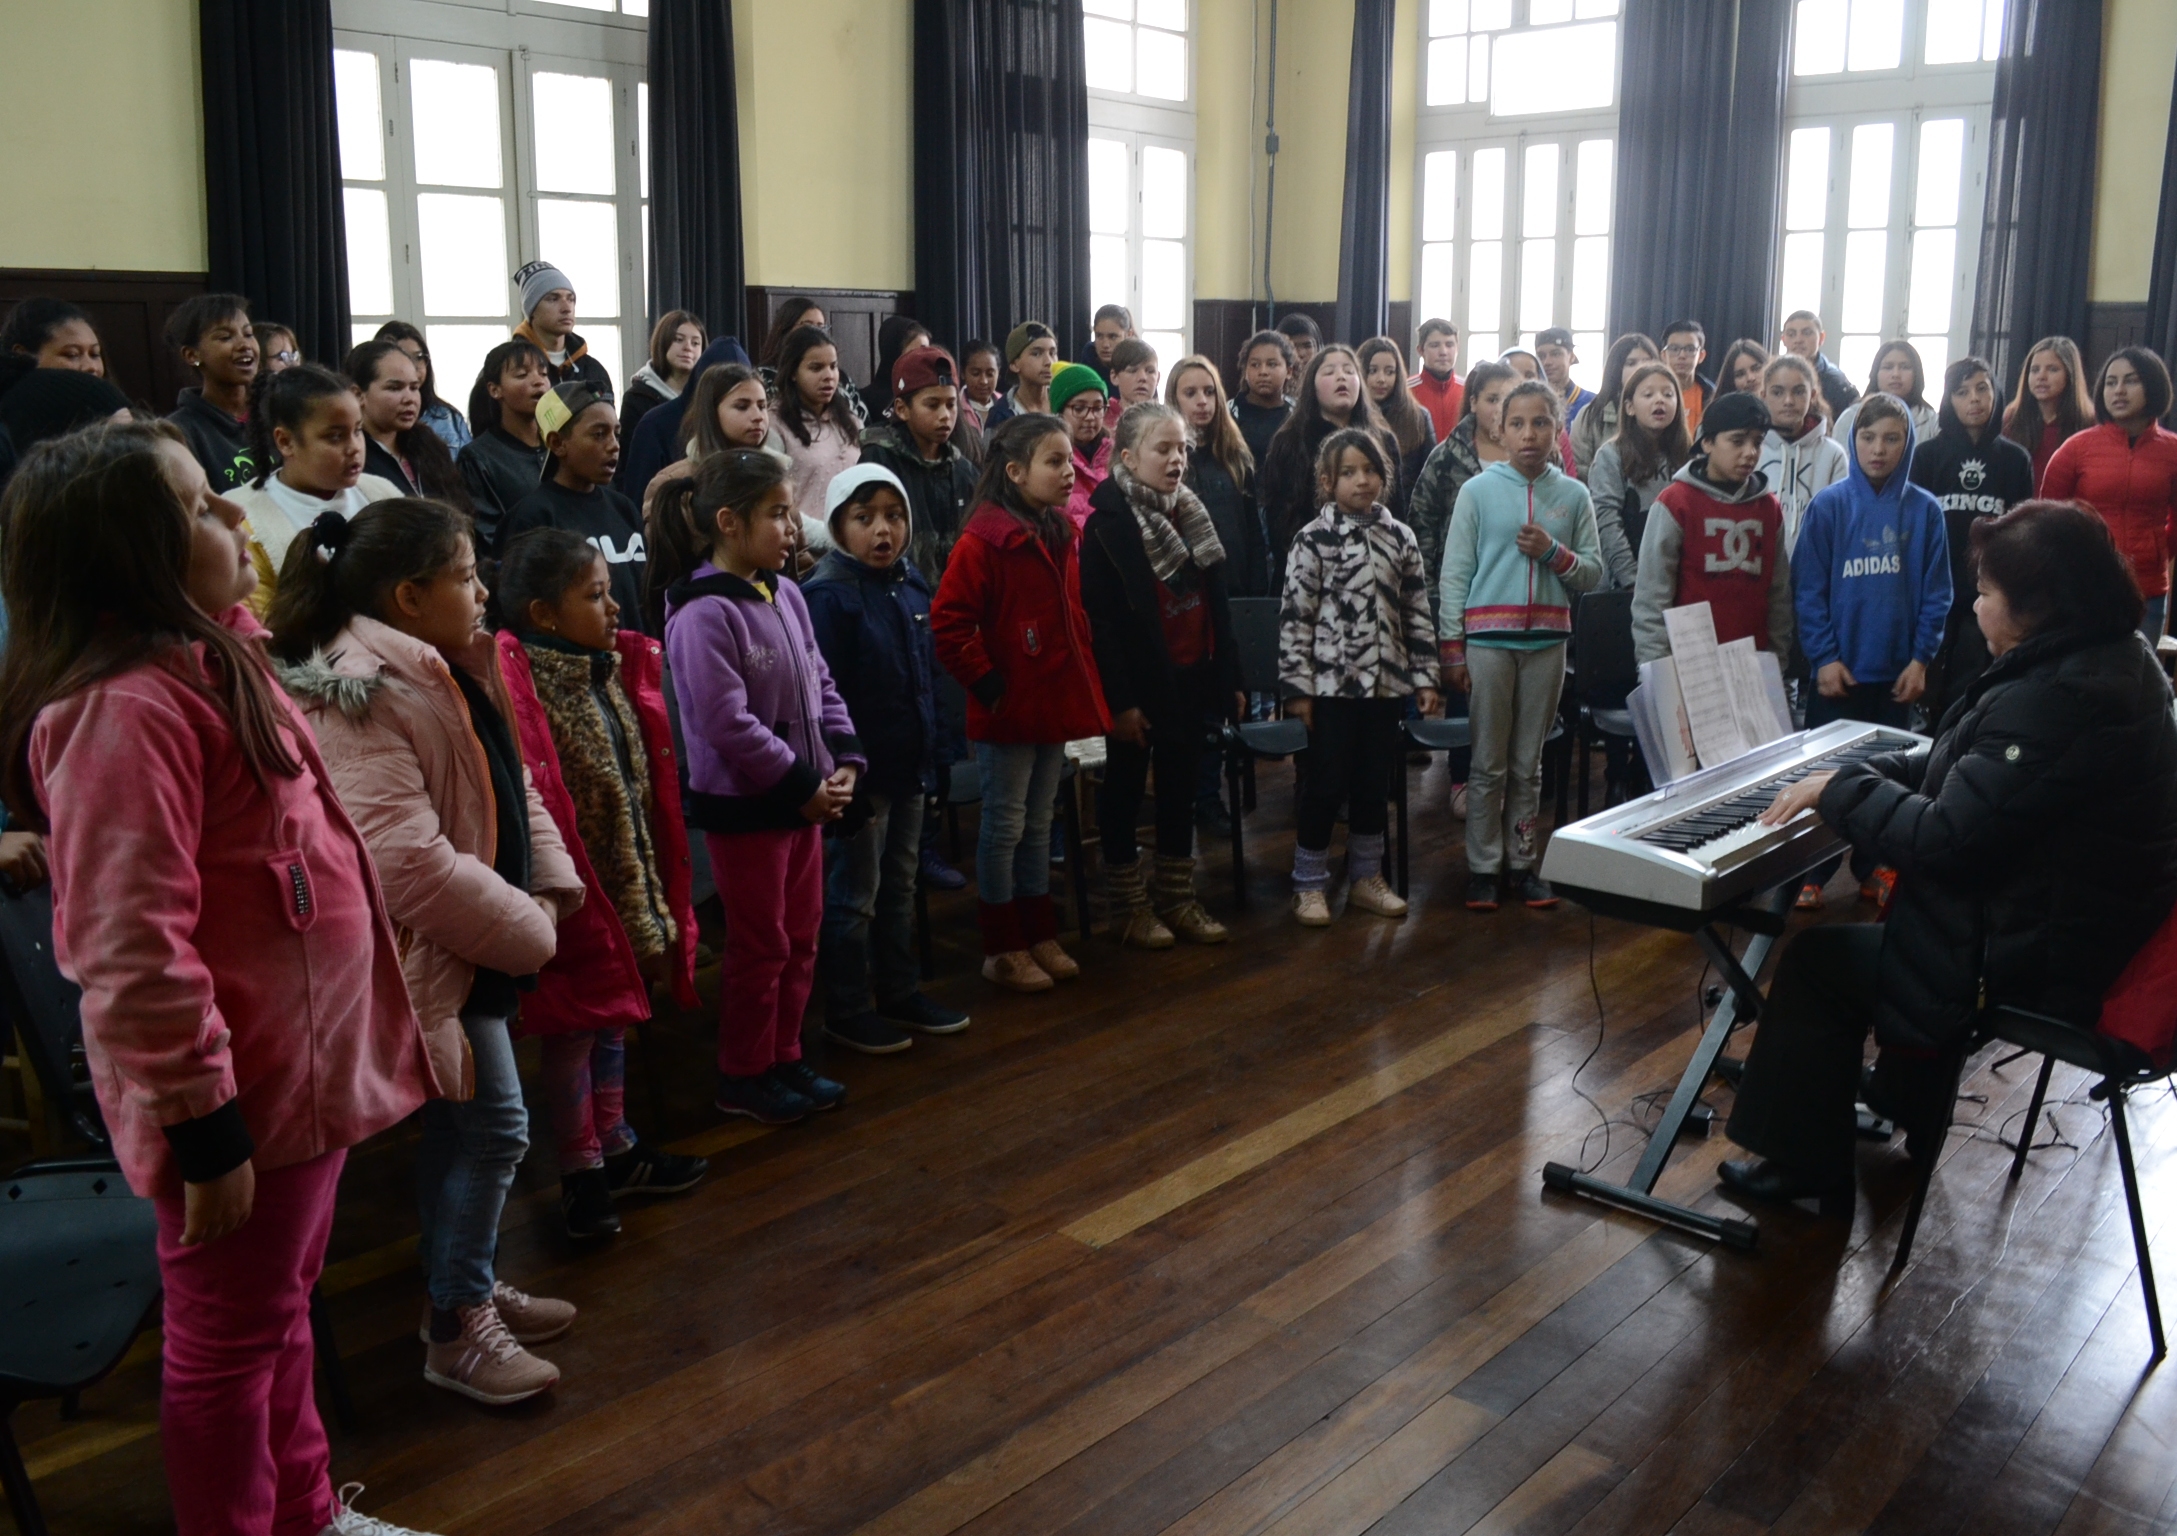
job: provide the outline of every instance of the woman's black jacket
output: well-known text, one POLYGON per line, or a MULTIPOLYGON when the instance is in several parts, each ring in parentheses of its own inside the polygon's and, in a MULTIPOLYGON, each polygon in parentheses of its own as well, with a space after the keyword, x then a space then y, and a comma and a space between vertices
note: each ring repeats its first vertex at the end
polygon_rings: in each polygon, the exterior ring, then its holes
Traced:
MULTIPOLYGON (((1080 557, 1081 589, 1107 709, 1114 717, 1136 707, 1162 728, 1183 728, 1195 723, 1181 719, 1181 700, 1163 633, 1161 584, 1152 570, 1133 509, 1114 477, 1103 481, 1091 495, 1091 514, 1083 529, 1080 557)), ((1209 666, 1213 687, 1211 701, 1220 715, 1230 710, 1231 696, 1242 687, 1222 564, 1198 571, 1211 618, 1213 653, 1209 666)))

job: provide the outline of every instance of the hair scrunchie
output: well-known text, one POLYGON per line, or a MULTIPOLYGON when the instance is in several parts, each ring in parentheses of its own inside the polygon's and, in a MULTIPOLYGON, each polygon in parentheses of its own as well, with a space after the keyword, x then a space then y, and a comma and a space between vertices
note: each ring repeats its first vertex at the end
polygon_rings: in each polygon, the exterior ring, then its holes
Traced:
POLYGON ((322 551, 328 563, 345 548, 352 534, 352 526, 347 518, 338 511, 329 510, 319 514, 312 522, 310 531, 315 542, 322 551))

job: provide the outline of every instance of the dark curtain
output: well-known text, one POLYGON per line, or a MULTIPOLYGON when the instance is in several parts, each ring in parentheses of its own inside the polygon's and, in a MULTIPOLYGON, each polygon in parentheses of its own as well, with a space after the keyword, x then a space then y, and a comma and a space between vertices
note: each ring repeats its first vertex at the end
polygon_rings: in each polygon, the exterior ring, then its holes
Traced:
POLYGON ((330 0, 201 0, 199 10, 206 159, 209 280, 212 291, 233 291, 250 298, 253 314, 292 325, 304 356, 335 364, 350 346, 342 187, 335 115, 330 0))
POLYGON ((1087 101, 1081 0, 916 0, 914 15, 915 127, 915 287, 918 316, 942 342, 957 348, 974 336, 1000 341, 1021 320, 1040 319, 1054 328, 1062 357, 1078 357, 1087 346, 1089 327, 1087 101))
POLYGON ((1391 121, 1390 99, 1395 0, 1356 0, 1351 55, 1337 309, 1334 339, 1357 345, 1388 330, 1388 193, 1391 121))
POLYGON ((734 334, 743 317, 745 277, 731 0, 653 0, 648 27, 649 130, 651 187, 650 320, 670 309, 688 309, 702 318, 713 337, 734 334))
POLYGON ((2163 168, 2149 295, 2147 342, 2166 360, 2177 357, 2177 84, 2173 84, 2173 94, 2163 168))
POLYGON ((2077 0, 2006 0, 2004 55, 1998 63, 1991 114, 1984 219, 1971 338, 1973 351, 1988 360, 2009 394, 2013 371, 2035 340, 2050 334, 2086 338, 2102 48, 2102 6, 2077 0))
POLYGON ((1609 333, 1636 330, 1657 336, 1669 320, 1690 317, 1703 322, 1714 356, 1733 338, 1772 339, 1777 328, 1775 293, 1779 189, 1791 14, 1790 0, 1625 0, 1609 333))

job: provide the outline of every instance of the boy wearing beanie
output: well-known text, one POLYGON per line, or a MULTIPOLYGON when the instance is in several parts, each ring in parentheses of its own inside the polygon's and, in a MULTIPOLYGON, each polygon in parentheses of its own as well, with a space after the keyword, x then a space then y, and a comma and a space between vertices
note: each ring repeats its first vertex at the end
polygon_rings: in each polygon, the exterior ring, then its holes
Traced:
POLYGON ((1793 586, 1779 503, 1756 468, 1771 424, 1766 407, 1750 393, 1734 392, 1715 398, 1703 415, 1696 453, 1658 496, 1647 520, 1638 557, 1632 618, 1636 655, 1642 663, 1670 655, 1664 612, 1670 607, 1709 602, 1719 643, 1749 637, 1788 665, 1794 630, 1793 586))
POLYGON ((1107 425, 1108 387, 1099 373, 1083 364, 1067 363, 1057 366, 1048 391, 1051 411, 1060 418, 1071 441, 1075 479, 1065 508, 1077 531, 1084 526, 1090 514, 1090 496, 1109 475, 1113 441, 1107 425))
POLYGON ((577 298, 571 282, 560 269, 540 259, 522 266, 511 278, 518 290, 525 321, 514 329, 513 336, 533 342, 547 356, 549 382, 556 385, 570 380, 584 385, 608 403, 615 400, 614 384, 606 367, 588 352, 585 340, 573 331, 577 298))
POLYGON ((941 578, 947 557, 968 513, 976 479, 976 467, 952 440, 960 406, 959 371, 949 351, 933 345, 906 351, 892 366, 890 416, 866 429, 860 440, 862 465, 881 465, 899 479, 906 493, 913 527, 909 556, 933 590, 941 578))
POLYGON ((1005 365, 1015 373, 1017 382, 989 412, 985 429, 991 433, 1014 415, 1058 410, 1048 395, 1058 363, 1058 342, 1050 326, 1038 321, 1025 321, 1013 328, 1004 342, 1005 365))

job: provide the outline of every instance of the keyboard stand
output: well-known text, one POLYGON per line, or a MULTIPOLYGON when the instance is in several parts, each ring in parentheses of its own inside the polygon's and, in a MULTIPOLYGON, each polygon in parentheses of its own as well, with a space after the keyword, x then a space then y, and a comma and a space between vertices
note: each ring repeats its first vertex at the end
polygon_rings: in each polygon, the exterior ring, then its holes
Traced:
POLYGON ((1744 1252, 1756 1249, 1759 1227, 1750 1220, 1716 1216, 1656 1198, 1654 1189, 1736 1023, 1757 1020, 1764 998, 1756 980, 1783 930, 1798 881, 1783 884, 1753 904, 1722 909, 1700 917, 1598 892, 1581 892, 1559 886, 1560 893, 1602 914, 1690 932, 1725 981, 1725 990, 1632 1177, 1621 1186, 1558 1162, 1547 1163, 1542 1173, 1545 1188, 1635 1214, 1744 1252), (1753 932, 1743 958, 1734 954, 1721 930, 1728 925, 1753 932))

